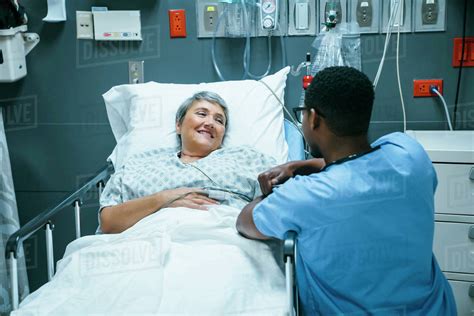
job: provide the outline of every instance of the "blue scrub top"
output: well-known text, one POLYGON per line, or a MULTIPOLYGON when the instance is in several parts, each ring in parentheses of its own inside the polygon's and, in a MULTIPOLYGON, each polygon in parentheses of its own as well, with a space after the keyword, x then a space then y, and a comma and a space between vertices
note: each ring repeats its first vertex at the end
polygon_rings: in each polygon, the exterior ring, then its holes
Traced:
POLYGON ((405 134, 394 133, 385 136, 373 143, 372 147, 380 145, 380 149, 346 162, 329 166, 324 171, 307 176, 298 176, 289 180, 255 207, 253 217, 258 230, 265 235, 282 239, 287 231, 294 230, 298 233, 297 278, 304 315, 456 315, 456 309, 451 288, 441 271, 432 252, 434 228, 434 193, 438 182, 432 163, 420 144, 405 134))

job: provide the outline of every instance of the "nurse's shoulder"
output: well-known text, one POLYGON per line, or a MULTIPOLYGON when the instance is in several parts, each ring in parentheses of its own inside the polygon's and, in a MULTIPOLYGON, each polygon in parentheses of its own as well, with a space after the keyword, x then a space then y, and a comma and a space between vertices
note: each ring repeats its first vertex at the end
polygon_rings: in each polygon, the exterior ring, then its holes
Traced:
POLYGON ((420 143, 405 133, 396 132, 394 133, 388 134, 381 137, 372 144, 373 147, 380 145, 383 153, 385 153, 385 157, 391 161, 397 169, 402 172, 405 171, 411 176, 417 175, 421 176, 425 175, 431 178, 436 177, 432 163, 428 155, 420 143))

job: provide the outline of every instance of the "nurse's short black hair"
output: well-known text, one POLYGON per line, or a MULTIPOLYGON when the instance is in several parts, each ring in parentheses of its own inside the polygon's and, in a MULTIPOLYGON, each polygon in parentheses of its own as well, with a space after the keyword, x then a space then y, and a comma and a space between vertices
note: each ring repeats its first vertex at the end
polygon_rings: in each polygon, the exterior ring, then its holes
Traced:
POLYGON ((374 100, 374 91, 372 83, 366 75, 355 68, 344 66, 335 66, 326 68, 317 73, 306 91, 305 98, 305 106, 308 108, 313 108, 320 112, 325 120, 329 129, 338 136, 357 136, 367 134, 369 126, 374 100))

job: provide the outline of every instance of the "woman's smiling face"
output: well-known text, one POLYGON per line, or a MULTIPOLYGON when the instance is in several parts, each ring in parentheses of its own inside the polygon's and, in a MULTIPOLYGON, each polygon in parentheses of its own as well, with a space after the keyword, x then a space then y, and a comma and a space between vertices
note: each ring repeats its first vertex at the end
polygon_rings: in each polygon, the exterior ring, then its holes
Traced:
POLYGON ((218 104, 209 102, 205 100, 194 101, 192 106, 187 111, 181 124, 178 122, 176 126, 177 133, 181 136, 182 148, 183 152, 191 151, 192 152, 199 151, 207 155, 213 151, 221 147, 226 128, 226 118, 223 108, 218 104))

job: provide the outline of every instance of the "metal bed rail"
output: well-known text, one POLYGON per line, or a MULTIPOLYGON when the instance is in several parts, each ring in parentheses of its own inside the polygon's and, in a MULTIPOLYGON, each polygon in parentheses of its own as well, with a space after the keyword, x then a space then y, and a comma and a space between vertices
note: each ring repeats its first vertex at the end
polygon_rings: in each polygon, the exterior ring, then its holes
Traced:
POLYGON ((298 291, 296 279, 296 261, 297 239, 297 233, 294 231, 288 231, 284 237, 283 248, 283 258, 285 266, 286 288, 287 293, 288 297, 288 306, 289 316, 297 316, 300 314, 299 305, 298 291))
POLYGON ((113 172, 113 166, 109 164, 100 169, 97 173, 83 184, 75 191, 69 194, 56 206, 49 208, 42 212, 23 226, 10 236, 6 244, 5 257, 9 263, 10 271, 12 306, 14 311, 18 308, 19 304, 18 273, 17 266, 17 258, 19 247, 22 243, 41 228, 45 227, 48 276, 50 281, 54 274, 54 264, 53 241, 52 237, 54 228, 51 218, 68 207, 74 207, 75 221, 76 238, 81 237, 80 224, 80 209, 84 196, 92 189, 97 187, 99 192, 99 199, 107 180, 113 172))

